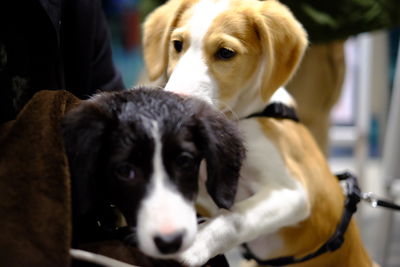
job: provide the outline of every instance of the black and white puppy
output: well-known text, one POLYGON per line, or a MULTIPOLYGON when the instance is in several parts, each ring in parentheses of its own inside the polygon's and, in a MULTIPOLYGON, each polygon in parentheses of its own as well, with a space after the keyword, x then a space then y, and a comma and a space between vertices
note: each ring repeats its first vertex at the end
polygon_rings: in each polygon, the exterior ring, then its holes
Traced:
POLYGON ((199 171, 201 162, 205 160, 207 168, 206 187, 209 194, 218 207, 228 209, 232 206, 236 192, 240 168, 245 153, 241 139, 234 124, 207 104, 199 100, 156 89, 139 88, 128 91, 107 93, 101 93, 86 101, 67 114, 63 122, 63 132, 72 178, 73 220, 75 240, 87 234, 104 207, 111 204, 116 206, 124 216, 128 225, 136 228, 138 247, 147 255, 159 258, 170 258, 175 256, 193 243, 197 232, 197 223, 195 205, 199 182, 199 171))

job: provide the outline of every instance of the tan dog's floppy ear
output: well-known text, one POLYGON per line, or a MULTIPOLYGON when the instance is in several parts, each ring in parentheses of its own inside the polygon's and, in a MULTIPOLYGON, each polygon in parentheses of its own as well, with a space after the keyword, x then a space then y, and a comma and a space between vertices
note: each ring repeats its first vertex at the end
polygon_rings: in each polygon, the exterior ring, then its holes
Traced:
POLYGON ((255 26, 262 45, 263 55, 265 59, 265 73, 262 88, 262 97, 264 101, 268 100, 279 87, 284 86, 295 72, 302 58, 308 43, 307 35, 301 24, 295 18, 287 7, 274 0, 271 0, 260 3, 260 9, 255 19, 255 26))
POLYGON ((146 19, 143 26, 143 49, 145 66, 151 81, 153 81, 160 77, 166 71, 168 63, 169 43, 170 35, 178 19, 179 15, 182 11, 184 7, 182 0, 169 0, 167 3, 159 7, 150 14, 146 19))

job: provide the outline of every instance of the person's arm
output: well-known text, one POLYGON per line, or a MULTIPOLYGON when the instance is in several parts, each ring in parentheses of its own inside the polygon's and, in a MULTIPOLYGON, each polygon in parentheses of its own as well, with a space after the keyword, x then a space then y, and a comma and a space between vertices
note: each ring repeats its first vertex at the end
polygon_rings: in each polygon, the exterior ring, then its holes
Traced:
POLYGON ((120 90, 125 88, 123 83, 122 78, 119 72, 116 68, 112 60, 112 55, 110 38, 110 34, 107 22, 100 4, 95 12, 96 25, 96 29, 94 41, 94 52, 91 66, 92 68, 92 89, 98 89, 103 91, 120 90))

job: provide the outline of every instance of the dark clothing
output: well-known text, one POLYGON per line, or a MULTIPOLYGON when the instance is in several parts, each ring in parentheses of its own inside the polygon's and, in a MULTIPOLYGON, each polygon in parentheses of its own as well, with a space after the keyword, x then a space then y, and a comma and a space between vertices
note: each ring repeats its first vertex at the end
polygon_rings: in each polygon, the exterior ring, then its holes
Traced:
POLYGON ((112 62, 108 28, 101 7, 101 0, 31 0, 9 1, 0 1, 0 123, 14 118, 23 106, 38 90, 68 90, 78 97, 84 99, 99 90, 116 90, 123 89, 122 79, 114 67, 112 62))
POLYGON ((289 7, 297 18, 303 24, 309 35, 311 42, 325 42, 340 39, 344 39, 352 35, 364 32, 390 28, 400 25, 400 5, 399 0, 339 0, 331 1, 309 0, 305 1, 293 0, 280 0, 289 7))

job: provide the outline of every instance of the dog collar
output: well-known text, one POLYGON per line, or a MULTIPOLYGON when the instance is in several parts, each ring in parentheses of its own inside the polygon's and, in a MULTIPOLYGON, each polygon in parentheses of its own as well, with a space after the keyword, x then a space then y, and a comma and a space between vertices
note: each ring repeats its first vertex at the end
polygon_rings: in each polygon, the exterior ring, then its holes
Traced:
POLYGON ((242 245, 244 249, 243 256, 248 260, 255 260, 259 265, 276 266, 281 266, 304 262, 325 253, 335 251, 341 247, 344 241, 344 236, 353 215, 357 209, 357 205, 361 199, 361 192, 358 185, 357 178, 349 172, 345 172, 336 176, 341 181, 345 181, 345 188, 346 198, 344 203, 345 207, 341 220, 332 236, 315 251, 301 258, 297 258, 293 256, 275 258, 267 260, 263 260, 254 255, 246 244, 242 245))
POLYGON ((260 117, 269 117, 283 119, 289 119, 294 121, 299 122, 299 119, 294 108, 288 106, 282 103, 275 102, 267 105, 267 107, 262 111, 261 112, 252 114, 245 118, 260 117))

